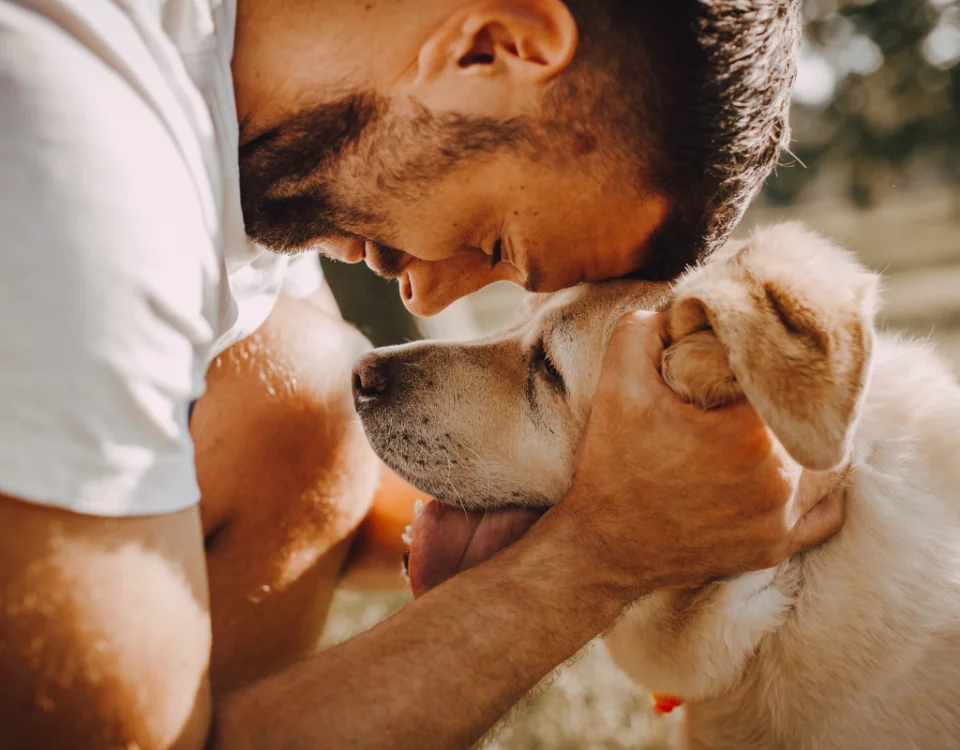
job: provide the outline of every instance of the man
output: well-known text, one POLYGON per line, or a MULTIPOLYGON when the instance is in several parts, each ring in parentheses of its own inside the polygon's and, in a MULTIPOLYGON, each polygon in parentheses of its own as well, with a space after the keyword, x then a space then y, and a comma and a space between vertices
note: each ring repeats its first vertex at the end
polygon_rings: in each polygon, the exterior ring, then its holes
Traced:
POLYGON ((2 236, 0 400, 0 715, 6 748, 128 748, 461 747, 473 740, 542 676, 615 621, 625 604, 660 587, 685 585, 776 562, 831 535, 842 522, 839 507, 800 497, 780 452, 748 406, 705 415, 679 402, 659 381, 656 365, 662 344, 656 315, 625 317, 613 340, 569 497, 510 548, 491 540, 485 562, 439 586, 372 631, 308 659, 358 525, 371 507, 378 469, 351 414, 348 368, 364 343, 338 319, 303 249, 316 248, 396 278, 409 310, 426 315, 493 280, 507 279, 541 291, 632 273, 669 277, 725 239, 787 138, 784 117, 798 33, 797 3, 473 0, 335 2, 323 0, 1 0, 0 10, 0 222, 2 236))

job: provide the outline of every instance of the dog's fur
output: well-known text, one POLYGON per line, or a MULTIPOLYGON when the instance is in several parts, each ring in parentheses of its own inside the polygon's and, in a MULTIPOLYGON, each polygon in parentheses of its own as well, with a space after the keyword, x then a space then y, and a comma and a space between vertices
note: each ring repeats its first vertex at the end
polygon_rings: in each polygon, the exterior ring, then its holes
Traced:
POLYGON ((662 360, 662 376, 679 395, 710 409, 747 397, 789 455, 805 470, 803 479, 846 494, 846 526, 834 539, 777 567, 693 591, 657 593, 634 604, 606 641, 618 665, 647 687, 686 698, 683 745, 692 749, 928 750, 958 746, 960 730, 960 388, 929 346, 874 331, 877 278, 843 251, 794 223, 756 233, 683 277, 675 286, 625 281, 589 285, 535 298, 519 327, 467 346, 430 342, 378 351, 391 362, 391 398, 362 414, 368 437, 386 462, 420 488, 443 501, 481 508, 506 504, 551 505, 563 497, 572 477, 574 452, 585 424, 608 340, 619 316, 630 309, 667 308, 671 341, 662 360))

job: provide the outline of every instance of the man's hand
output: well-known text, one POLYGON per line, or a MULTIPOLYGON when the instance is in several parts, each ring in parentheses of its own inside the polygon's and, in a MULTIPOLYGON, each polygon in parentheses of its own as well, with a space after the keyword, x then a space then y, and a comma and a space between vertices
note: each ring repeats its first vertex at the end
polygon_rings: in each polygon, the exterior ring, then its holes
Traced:
POLYGON ((653 588, 691 586, 731 574, 774 566, 793 554, 822 542, 840 529, 844 520, 841 493, 829 491, 836 484, 835 475, 807 475, 786 453, 747 403, 707 413, 684 402, 664 384, 658 371, 664 343, 663 315, 637 311, 620 320, 610 343, 588 425, 579 450, 573 486, 561 512, 575 514, 579 528, 591 531, 598 564, 612 570, 628 593, 643 594, 653 588))

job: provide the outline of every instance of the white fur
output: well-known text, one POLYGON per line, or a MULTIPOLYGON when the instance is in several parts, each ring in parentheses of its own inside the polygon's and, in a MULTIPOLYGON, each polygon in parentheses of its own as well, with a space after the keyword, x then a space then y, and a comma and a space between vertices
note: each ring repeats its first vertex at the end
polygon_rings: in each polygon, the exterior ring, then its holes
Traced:
POLYGON ((845 527, 834 540, 773 570, 748 575, 726 585, 723 601, 699 614, 681 638, 658 627, 658 595, 635 605, 607 640, 619 666, 651 689, 687 697, 687 748, 751 750, 782 747, 824 750, 920 750, 955 747, 960 739, 960 457, 957 450, 960 425, 960 390, 929 346, 882 334, 876 347, 873 377, 854 442, 852 468, 847 481, 845 527))
MULTIPOLYGON (((804 478, 818 482, 828 475, 809 470, 848 465, 843 482, 831 489, 845 494, 847 516, 843 531, 826 543, 779 566, 693 592, 661 592, 634 604, 606 639, 612 655, 624 670, 649 689, 685 698, 683 744, 687 750, 936 750, 960 746, 960 387, 930 345, 872 331, 874 277, 845 253, 795 225, 765 231, 682 279, 675 292, 676 311, 691 317, 672 321, 691 337, 664 360, 664 378, 679 390, 717 395, 704 373, 723 383, 731 399, 747 394, 792 455, 809 469, 804 478), (785 290, 786 312, 765 296, 766 281, 785 290), (823 335, 812 344, 790 323, 798 321, 823 335), (725 356, 703 356, 714 335, 725 356), (733 375, 716 374, 726 361, 733 375)), ((524 323, 507 333, 466 346, 430 342, 381 352, 394 360, 397 384, 391 403, 360 413, 369 438, 388 465, 444 501, 480 506, 509 503, 549 505, 562 497, 572 476, 574 451, 587 419, 607 341, 619 314, 638 307, 653 307, 667 291, 663 285, 621 282, 583 287, 535 300, 524 323), (561 393, 531 366, 531 350, 542 335, 567 383, 561 393), (423 445, 401 438, 398 423, 423 445)))

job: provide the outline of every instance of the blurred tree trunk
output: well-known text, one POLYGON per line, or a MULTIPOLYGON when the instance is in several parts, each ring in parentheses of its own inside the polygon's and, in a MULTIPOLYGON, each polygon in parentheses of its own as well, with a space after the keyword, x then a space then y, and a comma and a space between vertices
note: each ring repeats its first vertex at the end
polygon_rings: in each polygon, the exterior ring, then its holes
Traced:
POLYGON ((345 320, 353 324, 378 347, 405 343, 422 337, 415 320, 406 310, 400 298, 396 282, 379 278, 362 263, 349 264, 332 261, 321 257, 323 271, 345 320))

